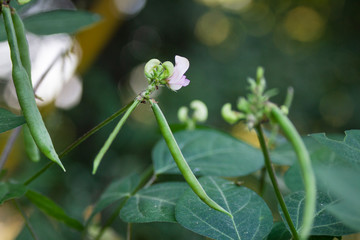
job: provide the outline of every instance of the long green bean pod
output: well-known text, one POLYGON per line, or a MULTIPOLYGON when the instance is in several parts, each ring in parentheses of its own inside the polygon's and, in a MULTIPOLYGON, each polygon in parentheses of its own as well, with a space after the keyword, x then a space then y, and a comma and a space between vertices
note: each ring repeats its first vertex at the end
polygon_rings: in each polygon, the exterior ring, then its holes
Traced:
POLYGON ((33 89, 26 70, 22 65, 18 45, 15 31, 11 15, 11 11, 8 5, 2 4, 2 10, 10 51, 11 59, 13 67, 12 70, 12 75, 19 103, 32 136, 33 136, 35 142, 42 153, 51 160, 55 162, 65 171, 65 170, 56 152, 49 134, 46 128, 36 104, 33 89))
POLYGON ((272 119, 277 123, 278 123, 287 138, 291 143, 299 161, 300 166, 303 180, 304 180, 306 198, 305 196, 305 205, 304 209, 302 225, 299 231, 299 235, 300 239, 304 240, 308 238, 310 234, 313 222, 316 205, 316 185, 314 173, 312 168, 311 163, 310 157, 306 147, 297 131, 294 126, 291 122, 282 112, 277 106, 273 105, 272 104, 270 112, 272 119))
POLYGON ((32 84, 31 77, 31 64, 28 41, 26 37, 25 28, 22 20, 18 14, 15 9, 12 9, 12 14, 11 14, 15 31, 17 41, 20 55, 20 58, 22 65, 25 69, 28 75, 30 81, 32 84))
POLYGON ((233 216, 209 197, 193 173, 191 169, 185 159, 174 137, 165 117, 162 112, 160 108, 156 102, 150 99, 150 103, 153 111, 161 132, 169 149, 174 160, 183 176, 196 195, 205 203, 210 207, 221 212, 225 213, 231 217, 233 216))
MULTIPOLYGON (((26 36, 25 28, 22 20, 16 10, 17 9, 12 9, 12 14, 11 14, 13 22, 17 40, 20 56, 20 60, 28 75, 31 84, 32 86, 31 67, 31 62, 28 42, 26 36)), ((23 127, 23 133, 24 137, 25 149, 27 155, 32 161, 37 162, 40 160, 40 155, 39 150, 26 123, 23 127)))
POLYGON ((127 110, 116 126, 112 132, 95 158, 93 165, 93 172, 91 173, 95 174, 100 163, 103 157, 107 151, 117 135, 126 121, 130 115, 138 105, 141 102, 137 99, 135 99, 131 105, 127 110))
POLYGON ((27 125, 28 124, 24 124, 23 127, 23 135, 24 139, 25 151, 27 155, 31 161, 36 162, 40 161, 40 153, 38 148, 35 142, 27 125))

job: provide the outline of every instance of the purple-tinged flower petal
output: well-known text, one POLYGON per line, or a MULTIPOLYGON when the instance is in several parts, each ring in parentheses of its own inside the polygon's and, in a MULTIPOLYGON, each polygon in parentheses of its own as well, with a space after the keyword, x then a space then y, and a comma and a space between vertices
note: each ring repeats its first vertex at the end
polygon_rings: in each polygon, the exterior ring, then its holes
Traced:
POLYGON ((186 86, 190 83, 190 79, 186 79, 185 72, 188 70, 189 66, 189 61, 185 57, 177 56, 176 54, 175 59, 175 65, 173 74, 168 78, 168 83, 167 83, 170 89, 171 89, 174 91, 179 90, 181 87, 186 86))

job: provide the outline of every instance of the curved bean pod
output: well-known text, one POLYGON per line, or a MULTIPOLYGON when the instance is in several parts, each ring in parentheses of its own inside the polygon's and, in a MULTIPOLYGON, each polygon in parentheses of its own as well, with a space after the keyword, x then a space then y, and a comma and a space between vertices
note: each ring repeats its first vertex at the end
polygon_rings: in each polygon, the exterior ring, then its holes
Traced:
POLYGON ((272 119, 280 126, 288 140, 290 141, 297 156, 299 163, 303 180, 304 180, 305 192, 306 195, 305 202, 302 225, 300 229, 299 234, 300 239, 304 240, 309 237, 312 226, 314 220, 314 216, 316 205, 316 187, 315 176, 312 168, 311 163, 310 157, 306 147, 299 134, 289 119, 282 112, 277 106, 273 105, 272 104, 270 112, 272 119))
POLYGON ((35 142, 27 125, 28 124, 24 124, 23 127, 23 135, 24 139, 25 151, 27 155, 31 161, 36 162, 40 161, 40 153, 38 148, 35 142))
POLYGON ((23 22, 19 15, 17 13, 15 9, 12 9, 12 14, 11 14, 15 31, 19 51, 20 55, 20 58, 22 65, 25 69, 28 75, 30 81, 31 83, 31 63, 29 51, 29 47, 26 36, 25 29, 23 22))
POLYGON ((96 157, 95 157, 93 165, 93 172, 91 173, 95 174, 98 168, 103 157, 107 151, 117 135, 128 118, 132 112, 133 112, 140 102, 139 100, 135 99, 127 110, 114 129, 111 133, 101 149, 100 150, 96 157))
POLYGON ((15 31, 9 6, 2 4, 2 10, 8 41, 10 49, 11 59, 13 66, 12 71, 12 75, 19 103, 32 136, 33 136, 35 142, 42 153, 51 160, 55 162, 65 171, 65 170, 53 146, 52 141, 43 121, 36 104, 33 89, 26 70, 22 65, 15 31))
POLYGON ((150 103, 153 111, 161 132, 170 151, 180 171, 189 185, 197 196, 205 203, 210 207, 218 211, 225 213, 231 217, 233 216, 209 197, 193 173, 191 169, 185 159, 173 135, 165 117, 162 112, 160 108, 156 102, 150 99, 150 103))

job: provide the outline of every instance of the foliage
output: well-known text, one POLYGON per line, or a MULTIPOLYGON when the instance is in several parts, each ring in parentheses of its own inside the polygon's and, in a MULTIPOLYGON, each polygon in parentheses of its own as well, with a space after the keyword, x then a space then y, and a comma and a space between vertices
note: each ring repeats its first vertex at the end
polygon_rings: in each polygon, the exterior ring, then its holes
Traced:
MULTIPOLYGON (((113 228, 131 237, 132 228, 160 222, 166 226, 167 222, 191 231, 185 234, 193 234, 194 238, 231 239, 330 239, 360 231, 360 206, 358 200, 360 196, 359 183, 360 130, 347 130, 344 140, 335 140, 322 133, 301 137, 288 117, 291 99, 279 106, 269 101, 276 94, 276 90, 267 90, 263 67, 258 69, 256 79, 248 79, 250 94, 245 98, 240 98, 236 110, 232 110, 230 104, 226 104, 221 112, 224 119, 233 124, 240 120, 246 120, 245 125, 256 130, 261 149, 252 146, 236 138, 216 125, 203 127, 196 124, 205 121, 208 111, 203 109, 204 117, 189 119, 187 115, 180 120, 184 123, 173 133, 176 127, 170 127, 159 105, 152 94, 165 86, 175 92, 191 83, 184 74, 189 69, 189 62, 185 57, 176 56, 176 65, 153 58, 145 66, 145 75, 149 86, 134 97, 132 101, 99 124, 96 120, 92 129, 68 146, 58 157, 63 161, 67 160, 66 154, 72 153, 71 159, 77 158, 78 154, 90 165, 89 159, 94 159, 93 164, 93 176, 69 161, 68 172, 76 174, 76 178, 67 178, 66 173, 59 187, 68 194, 64 199, 58 196, 62 194, 51 181, 41 181, 55 161, 61 165, 61 161, 56 159, 36 171, 32 162, 26 177, 14 176, 24 183, 1 178, 0 187, 0 205, 12 200, 21 207, 31 208, 36 207, 43 215, 36 212, 28 219, 23 213, 29 233, 37 240, 36 232, 41 230, 40 222, 47 222, 46 231, 39 236, 72 239, 84 238, 108 239, 113 228), (129 116, 141 108, 143 102, 151 106, 163 139, 155 133, 143 129, 139 121, 129 116), (103 127, 105 134, 109 132, 110 122, 124 113, 108 138, 103 135, 96 140, 97 149, 87 148, 88 138, 103 127), (152 159, 151 166, 140 174, 133 173, 137 158, 152 159), (267 174, 272 184, 270 188, 277 197, 267 195, 265 190, 271 185, 267 181, 267 174), (97 179, 107 178, 108 187, 104 189, 105 184, 97 179), (269 128, 269 134, 263 136, 263 127, 269 128), (84 209, 88 209, 83 220, 79 220, 84 209), (97 155, 95 151, 102 145, 99 139, 105 143, 97 155), (116 139, 120 130, 124 138, 116 139), (278 185, 279 180, 284 182, 286 186, 278 185), (51 198, 38 192, 47 192, 51 198), (255 183, 247 182, 250 177, 255 183), (132 143, 135 147, 129 148, 132 143)), ((19 79, 14 75, 14 82, 21 80, 15 87, 26 93, 23 99, 18 95, 24 117, 16 115, 5 109, 0 108, 0 134, 27 123, 31 129, 31 135, 36 141, 36 132, 41 128, 31 127, 31 115, 38 111, 37 107, 21 104, 27 100, 35 100, 35 95, 30 87, 31 73, 22 57, 27 54, 21 46, 18 50, 16 44, 25 43, 27 39, 16 34, 11 35, 8 29, 10 15, 0 25, 0 41, 9 40, 13 68, 23 74, 19 79), (21 87, 27 85, 26 91, 21 87)), ((101 20, 98 15, 86 11, 61 9, 38 13, 23 18, 25 29, 33 34, 46 35, 58 33, 73 34, 101 20)), ((18 14, 4 1, 0 1, 3 14, 18 14)), ((12 1, 12 5, 21 14, 22 8, 12 1)), ((25 227, 18 239, 27 237, 25 227)), ((48 133, 43 123, 40 134, 48 133)), ((201 108, 207 108, 205 104, 197 100, 201 108)), ((55 178, 58 174, 51 174, 47 179, 55 178)), ((19 26, 13 25, 14 29, 19 33, 19 26)), ((94 95, 103 90, 99 86, 94 95)), ((106 85, 106 73, 103 80, 102 84, 106 85)), ((41 114, 35 123, 42 121, 41 114)), ((45 148, 36 142, 40 150, 45 148)), ((99 97, 92 101, 102 101, 99 97)), ((87 124, 93 124, 93 118, 87 124)))

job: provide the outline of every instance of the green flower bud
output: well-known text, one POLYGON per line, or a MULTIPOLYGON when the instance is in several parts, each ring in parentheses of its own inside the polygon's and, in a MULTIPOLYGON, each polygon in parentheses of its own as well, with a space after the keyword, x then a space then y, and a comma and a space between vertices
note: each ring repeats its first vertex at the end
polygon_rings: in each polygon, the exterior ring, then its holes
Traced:
POLYGON ((144 71, 146 77, 150 79, 154 76, 155 73, 154 72, 157 68, 157 67, 161 65, 161 62, 157 59, 152 59, 148 61, 145 66, 144 71))
POLYGON ((174 71, 174 67, 173 63, 169 62, 171 61, 167 61, 162 64, 163 68, 163 74, 161 75, 162 79, 166 79, 172 75, 174 71))
POLYGON ((229 103, 227 103, 222 107, 221 114, 225 121, 226 121, 231 124, 233 124, 235 123, 242 118, 246 117, 245 116, 244 114, 234 111, 231 108, 231 104, 229 103))
POLYGON ((181 107, 180 107, 177 113, 178 118, 180 122, 185 123, 187 122, 189 118, 188 115, 188 108, 184 106, 183 106, 181 107))
POLYGON ((264 68, 260 67, 258 67, 257 70, 257 82, 261 82, 259 81, 264 78, 264 68))
POLYGON ((237 106, 238 110, 243 111, 241 112, 247 113, 251 110, 249 109, 249 105, 248 101, 245 98, 241 97, 238 102, 237 106))
POLYGON ((205 122, 207 119, 208 115, 208 111, 207 107, 202 101, 198 100, 195 100, 190 103, 190 107, 194 110, 193 115, 193 119, 197 121, 198 122, 205 122))

